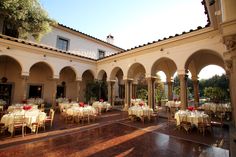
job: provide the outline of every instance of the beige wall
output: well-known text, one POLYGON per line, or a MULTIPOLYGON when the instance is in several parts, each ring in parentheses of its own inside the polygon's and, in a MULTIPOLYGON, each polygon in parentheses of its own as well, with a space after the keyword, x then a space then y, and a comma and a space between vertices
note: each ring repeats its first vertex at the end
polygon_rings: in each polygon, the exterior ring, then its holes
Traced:
POLYGON ((41 45, 42 44, 48 45, 52 47, 56 47, 56 44, 58 36, 68 39, 69 39, 69 52, 85 56, 96 59, 98 59, 98 49, 104 50, 106 56, 113 54, 120 51, 120 50, 106 46, 103 44, 98 43, 82 37, 63 30, 55 27, 53 27, 52 31, 44 36, 41 41, 41 45))
MULTIPOLYGON (((146 74, 145 72, 146 77, 151 76, 152 74, 152 67, 156 61, 162 58, 168 58, 174 61, 175 65, 176 65, 179 72, 184 71, 187 60, 194 54, 199 51, 210 51, 214 54, 218 56, 223 60, 223 52, 225 51, 225 47, 221 41, 221 36, 217 31, 213 31, 212 32, 210 28, 206 28, 204 34, 193 35, 191 39, 190 38, 182 39, 175 43, 171 42, 167 43, 163 42, 163 44, 156 44, 156 46, 148 47, 144 49, 140 48, 133 51, 128 52, 124 54, 117 55, 113 57, 108 58, 98 62, 97 73, 97 77, 99 71, 104 70, 107 74, 110 80, 111 73, 114 68, 119 67, 121 68, 124 74, 124 78, 127 78, 130 67, 136 63, 140 64, 144 67, 146 74), (163 51, 160 50, 162 47, 163 51)), ((222 65, 222 63, 219 64, 222 65)))

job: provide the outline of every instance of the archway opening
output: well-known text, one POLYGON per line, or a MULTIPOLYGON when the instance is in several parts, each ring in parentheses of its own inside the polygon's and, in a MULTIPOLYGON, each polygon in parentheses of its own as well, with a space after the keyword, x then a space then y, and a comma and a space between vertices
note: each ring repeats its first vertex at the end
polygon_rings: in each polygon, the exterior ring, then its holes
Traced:
POLYGON ((64 67, 60 72, 60 76, 58 81, 57 86, 56 98, 65 97, 66 97, 72 100, 76 100, 77 98, 77 88, 74 88, 77 86, 76 81, 76 74, 74 70, 70 67, 64 67))
POLYGON ((19 102, 21 101, 23 97, 22 93, 23 93, 21 85, 22 80, 21 75, 21 73, 22 69, 20 64, 18 61, 11 57, 3 55, 4 56, 0 56, 0 99, 3 104, 4 104, 4 108, 6 108, 13 103, 19 102), (16 91, 18 92, 13 92, 16 91))
POLYGON ((55 98, 53 96, 55 88, 53 85, 54 81, 52 78, 53 78, 53 71, 49 65, 47 63, 43 62, 37 62, 39 63, 35 63, 30 69, 30 73, 29 78, 27 82, 27 92, 27 98, 40 98, 44 99, 45 102, 49 102, 51 103, 54 101, 51 99, 55 98))

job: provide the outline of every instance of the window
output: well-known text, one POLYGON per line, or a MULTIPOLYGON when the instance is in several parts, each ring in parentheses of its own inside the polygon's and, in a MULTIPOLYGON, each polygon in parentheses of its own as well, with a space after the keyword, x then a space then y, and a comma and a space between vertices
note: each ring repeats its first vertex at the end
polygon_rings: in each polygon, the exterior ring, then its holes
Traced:
POLYGON ((99 55, 99 59, 106 57, 105 56, 105 51, 102 50, 98 50, 99 55))
POLYGON ((30 85, 29 88, 29 94, 28 98, 42 98, 42 85, 30 85))
POLYGON ((58 85, 57 88, 56 98, 65 97, 65 86, 62 85, 58 85))
POLYGON ((69 39, 64 39, 66 38, 60 37, 58 35, 57 41, 57 45, 55 46, 59 49, 67 51, 69 48, 69 39))

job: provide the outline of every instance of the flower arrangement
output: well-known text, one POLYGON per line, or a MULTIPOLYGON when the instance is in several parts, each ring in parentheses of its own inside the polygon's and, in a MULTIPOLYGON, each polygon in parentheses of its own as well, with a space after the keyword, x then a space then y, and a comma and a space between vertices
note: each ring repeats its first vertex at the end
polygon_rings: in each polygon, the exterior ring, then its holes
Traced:
POLYGON ((29 98, 31 99, 27 99, 26 102, 26 103, 39 105, 43 103, 45 101, 41 98, 29 98))
POLYGON ((99 99, 99 102, 104 102, 104 100, 103 99, 99 99))
POLYGON ((188 106, 190 107, 186 108, 190 111, 194 111, 196 109, 192 106, 188 106))
POLYGON ((142 100, 139 104, 141 107, 145 105, 145 104, 142 100))
POLYGON ((61 103, 68 102, 68 98, 64 98, 60 97, 61 98, 57 98, 56 101, 57 103, 61 103))
POLYGON ((24 105, 23 108, 23 110, 27 110, 26 111, 31 109, 33 107, 29 105, 24 105))
POLYGON ((85 105, 84 102, 79 102, 79 106, 82 107, 86 106, 85 105))
POLYGON ((6 105, 6 101, 5 101, 1 99, 0 100, 0 106, 6 105))

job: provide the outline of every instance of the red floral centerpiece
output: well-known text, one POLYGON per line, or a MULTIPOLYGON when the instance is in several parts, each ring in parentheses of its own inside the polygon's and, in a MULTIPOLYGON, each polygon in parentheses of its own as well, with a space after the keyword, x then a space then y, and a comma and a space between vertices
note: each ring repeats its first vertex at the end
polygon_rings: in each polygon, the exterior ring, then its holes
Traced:
POLYGON ((26 111, 31 109, 33 107, 29 105, 24 105, 23 107, 24 111, 25 109, 26 111))
POLYGON ((196 109, 192 106, 188 106, 190 107, 186 108, 190 111, 194 111, 196 109))
POLYGON ((104 100, 103 99, 99 99, 99 102, 104 102, 104 100))
POLYGON ((139 104, 141 107, 144 106, 144 102, 140 102, 139 104))
POLYGON ((85 105, 84 102, 79 102, 79 106, 82 107, 86 106, 85 105))

